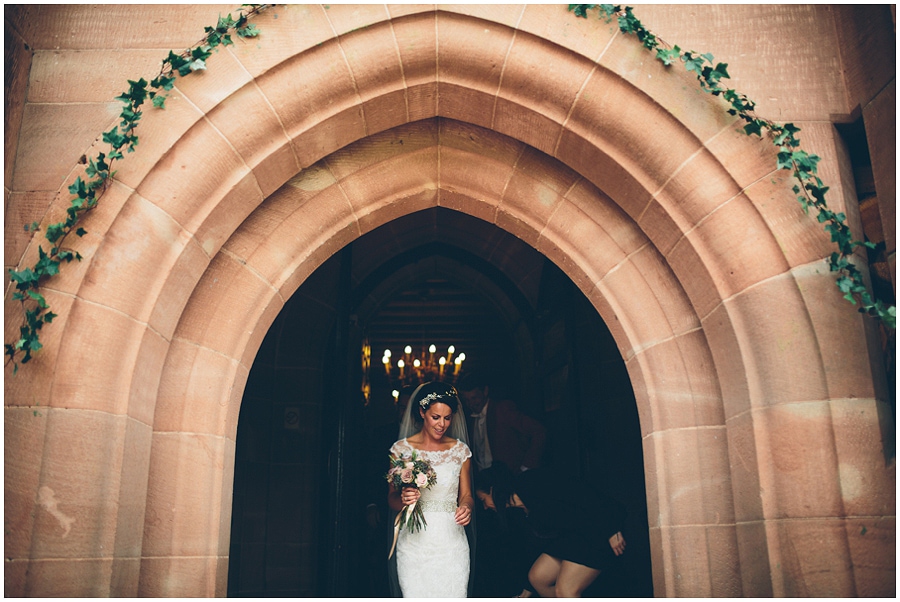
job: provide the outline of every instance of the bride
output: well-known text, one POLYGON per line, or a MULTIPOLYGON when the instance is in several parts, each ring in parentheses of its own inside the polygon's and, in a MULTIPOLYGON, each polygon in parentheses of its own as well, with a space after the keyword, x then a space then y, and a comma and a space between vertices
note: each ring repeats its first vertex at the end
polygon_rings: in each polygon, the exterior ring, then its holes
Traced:
POLYGON ((396 545, 396 570, 402 597, 466 597, 470 570, 470 550, 464 527, 471 522, 474 503, 471 486, 470 458, 472 454, 466 443, 466 425, 455 388, 447 383, 435 382, 420 385, 409 401, 400 429, 400 440, 393 444, 390 451, 395 458, 411 454, 414 449, 418 456, 429 462, 437 474, 437 484, 421 491, 411 486, 398 490, 391 485, 388 505, 397 512, 416 501, 422 509, 428 526, 415 532, 401 528, 396 545))

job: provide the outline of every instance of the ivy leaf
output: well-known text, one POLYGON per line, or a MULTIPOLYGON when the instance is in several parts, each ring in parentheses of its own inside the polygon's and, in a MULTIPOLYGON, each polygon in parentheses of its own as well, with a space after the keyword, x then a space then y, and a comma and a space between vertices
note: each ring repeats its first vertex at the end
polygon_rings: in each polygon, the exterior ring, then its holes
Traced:
POLYGON ((796 167, 797 170, 804 174, 815 174, 817 171, 817 164, 821 158, 815 155, 811 155, 802 150, 798 150, 791 153, 791 159, 796 167))
POLYGON ((780 151, 777 155, 777 168, 785 170, 789 170, 793 168, 792 157, 792 153, 788 151, 780 151))
MULTIPOLYGON (((601 4, 592 6, 598 8, 598 18, 602 18, 605 23, 610 23, 613 17, 616 13, 620 12, 621 8, 620 6, 609 4, 601 4)), ((590 9, 592 5, 584 5, 590 9)))
POLYGON ((260 32, 255 24, 251 23, 246 26, 236 29, 236 33, 243 38, 253 38, 258 36, 260 32))
POLYGON ((841 291, 847 293, 851 291, 853 287, 853 282, 849 277, 845 276, 841 276, 836 280, 836 284, 841 291))
POLYGON ((98 189, 104 186, 105 183, 108 176, 107 172, 98 172, 96 178, 88 182, 89 193, 87 198, 89 207, 94 198, 94 192, 98 189))
POLYGON ((146 87, 148 83, 142 78, 137 81, 127 80, 129 85, 129 90, 116 97, 115 99, 132 106, 139 107, 146 98, 147 94, 146 87))
POLYGON ((723 94, 724 99, 731 104, 732 108, 728 113, 734 115, 739 113, 743 115, 745 112, 753 111, 756 104, 744 95, 738 93, 732 89, 726 89, 723 94))
POLYGON ((636 28, 635 32, 644 47, 650 50, 656 50, 658 43, 656 36, 641 26, 636 28))
POLYGON ((216 26, 215 31, 219 33, 226 33, 230 28, 236 24, 235 20, 233 18, 229 13, 224 17, 220 15, 216 26))
POLYGON ((829 258, 829 260, 831 267, 831 271, 839 271, 844 270, 850 267, 849 259, 845 256, 843 256, 837 252, 832 252, 829 258))
POLYGON ((168 56, 164 59, 163 64, 168 64, 173 71, 177 71, 183 66, 189 62, 186 58, 180 55, 176 55, 171 49, 168 56))
MULTIPOLYGON (((820 186, 810 183, 809 183, 804 186, 816 200, 820 204, 825 204, 825 194, 830 188, 826 186, 820 186)), ((837 220, 841 223, 844 218, 842 217, 837 220)), ((843 214, 836 214, 840 216, 843 216, 843 214)))
POLYGON ((618 17, 618 23, 620 31, 624 33, 636 33, 644 29, 640 21, 634 16, 632 7, 626 6, 624 13, 618 17))
POLYGON ((592 5, 586 4, 568 4, 568 10, 574 12, 575 16, 581 18, 587 18, 587 10, 592 7, 592 5))
POLYGON ((175 81, 175 77, 160 75, 160 76, 151 81, 151 86, 158 89, 162 89, 168 91, 172 89, 175 81))
POLYGON ((727 72, 727 64, 719 62, 716 66, 713 73, 717 74, 717 79, 730 79, 730 75, 727 72))
POLYGON ((191 72, 201 70, 206 70, 206 65, 205 61, 201 59, 198 59, 189 64, 190 70, 191 72))
POLYGON ((896 306, 889 306, 886 311, 880 307, 879 316, 885 323, 888 327, 892 329, 896 329, 896 306))
POLYGON ((695 54, 691 52, 687 52, 682 54, 681 58, 685 65, 686 70, 696 73, 698 77, 702 76, 703 61, 702 57, 695 56, 695 54))
MULTIPOLYGON (((119 131, 118 126, 114 126, 109 132, 104 132, 101 139, 117 150, 126 144, 126 139, 119 131)), ((111 153, 109 157, 113 157, 111 153)))
POLYGON ((167 96, 161 94, 156 96, 152 99, 152 103, 154 108, 161 109, 165 109, 165 103, 167 96))
POLYGON ((207 45, 203 45, 195 48, 191 51, 190 55, 192 59, 197 60, 201 60, 205 61, 207 59, 211 56, 210 47, 207 45))
POLYGON ((68 188, 69 193, 77 196, 82 199, 86 197, 88 193, 87 188, 83 180, 78 176, 75 181, 68 188))
MULTIPOLYGON (((89 177, 93 178, 97 177, 101 179, 100 185, 108 176, 109 165, 105 160, 105 154, 101 152, 98 156, 96 162, 93 158, 89 160, 88 166, 85 168, 85 172, 89 177)), ((99 186, 92 183, 89 188, 96 188, 99 186)))
POLYGON ((125 130, 135 127, 136 123, 141 117, 141 112, 132 110, 130 106, 126 106, 119 115, 122 120, 120 126, 125 130))
POLYGON ((672 49, 658 48, 656 50, 656 58, 663 62, 664 66, 668 66, 680 58, 680 49, 676 44, 672 49))
POLYGON ((35 265, 36 274, 38 279, 42 276, 52 276, 59 273, 59 263, 60 262, 45 254, 42 247, 39 246, 39 260, 35 265))
POLYGON ((785 123, 781 128, 774 140, 774 144, 778 146, 784 146, 795 147, 799 145, 799 141, 795 139, 795 134, 801 130, 792 123, 785 123))
POLYGON ((56 223, 48 226, 45 233, 45 237, 49 242, 54 243, 62 237, 65 233, 65 225, 61 223, 56 223))
POLYGON ((758 119, 754 119, 744 126, 744 132, 748 135, 753 135, 762 136, 762 127, 765 123, 758 119))
POLYGON ((17 289, 23 291, 28 289, 37 284, 39 278, 37 274, 29 268, 26 268, 20 271, 9 270, 11 280, 15 282, 17 289))
POLYGON ((46 302, 45 298, 37 292, 33 290, 27 291, 28 296, 35 300, 42 309, 48 308, 49 306, 46 302))

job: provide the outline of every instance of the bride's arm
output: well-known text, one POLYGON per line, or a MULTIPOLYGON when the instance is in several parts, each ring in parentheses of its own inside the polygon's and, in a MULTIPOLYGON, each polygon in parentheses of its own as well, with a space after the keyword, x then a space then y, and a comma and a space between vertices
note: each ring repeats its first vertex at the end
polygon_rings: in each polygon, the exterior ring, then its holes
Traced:
POLYGON ((389 488, 388 499, 389 506, 392 510, 397 511, 401 510, 404 506, 401 500, 401 492, 396 489, 393 484, 389 484, 389 488))
POLYGON ((455 516, 457 524, 465 526, 470 522, 474 505, 474 500, 471 489, 471 482, 470 459, 466 459, 461 467, 459 483, 458 506, 455 516))

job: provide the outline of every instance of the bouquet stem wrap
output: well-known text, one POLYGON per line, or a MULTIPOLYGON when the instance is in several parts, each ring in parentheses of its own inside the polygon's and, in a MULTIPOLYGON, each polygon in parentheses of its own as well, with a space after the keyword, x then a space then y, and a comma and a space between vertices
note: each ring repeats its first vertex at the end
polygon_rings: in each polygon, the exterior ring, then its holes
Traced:
POLYGON ((414 532, 427 526, 423 513, 417 501, 403 508, 395 517, 393 531, 393 542, 388 557, 390 559, 395 550, 401 527, 405 525, 410 531, 414 532))

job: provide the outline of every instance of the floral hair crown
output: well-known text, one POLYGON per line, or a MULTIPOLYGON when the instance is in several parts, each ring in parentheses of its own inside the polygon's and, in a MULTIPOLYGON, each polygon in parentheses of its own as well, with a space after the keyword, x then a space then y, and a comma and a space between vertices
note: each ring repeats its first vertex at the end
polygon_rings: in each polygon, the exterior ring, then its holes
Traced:
POLYGON ((446 397, 457 396, 456 389, 450 386, 449 391, 445 392, 433 392, 425 396, 419 400, 419 404, 422 409, 427 409, 428 405, 433 401, 442 398, 446 397))

